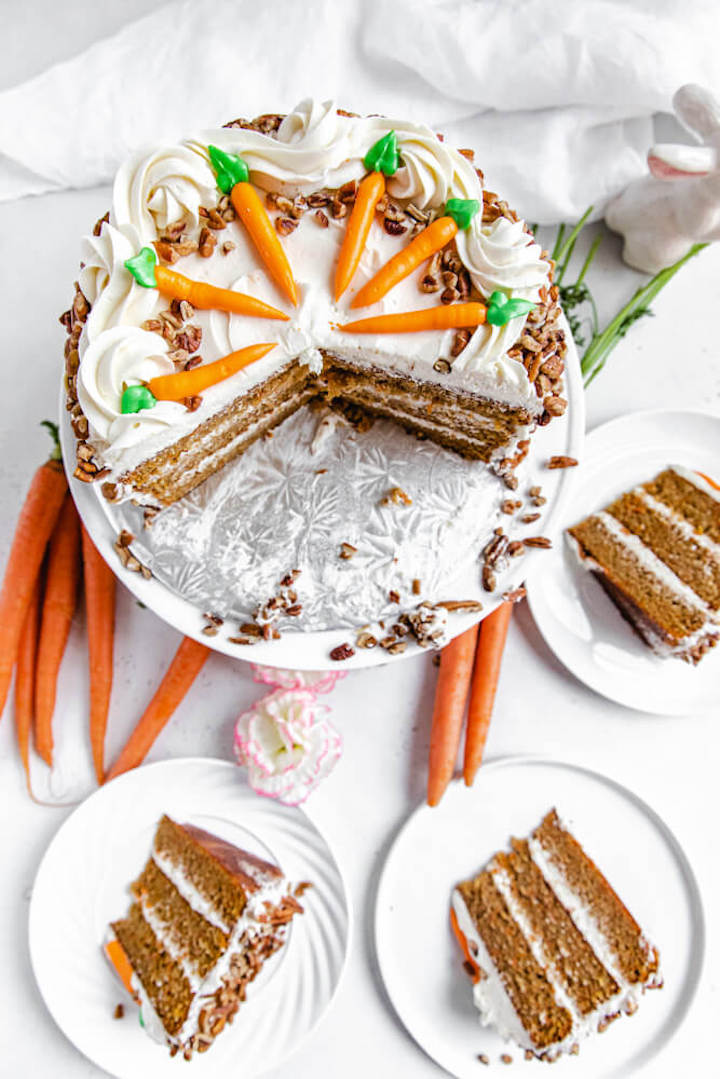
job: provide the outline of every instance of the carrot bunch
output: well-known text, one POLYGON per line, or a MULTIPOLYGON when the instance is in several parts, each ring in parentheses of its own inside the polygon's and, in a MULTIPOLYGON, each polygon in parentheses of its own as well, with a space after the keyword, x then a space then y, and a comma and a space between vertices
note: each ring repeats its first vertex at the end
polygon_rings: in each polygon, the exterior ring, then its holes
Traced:
POLYGON ((470 787, 481 764, 499 678, 505 641, 514 603, 508 599, 482 621, 454 639, 443 649, 432 720, 427 795, 427 803, 432 807, 439 803, 453 775, 467 705, 467 716, 463 772, 465 784, 470 787))
POLYGON ((89 688, 89 740, 98 784, 139 764, 189 689, 209 653, 208 647, 184 638, 162 682, 111 771, 105 776, 104 747, 112 690, 116 578, 81 525, 67 483, 61 461, 57 426, 46 421, 55 443, 49 459, 37 469, 22 507, 0 591, 0 715, 5 705, 14 669, 15 673, 14 705, 17 743, 31 797, 30 742, 33 733, 36 752, 50 768, 53 764, 53 726, 59 673, 83 581, 88 637, 89 688))

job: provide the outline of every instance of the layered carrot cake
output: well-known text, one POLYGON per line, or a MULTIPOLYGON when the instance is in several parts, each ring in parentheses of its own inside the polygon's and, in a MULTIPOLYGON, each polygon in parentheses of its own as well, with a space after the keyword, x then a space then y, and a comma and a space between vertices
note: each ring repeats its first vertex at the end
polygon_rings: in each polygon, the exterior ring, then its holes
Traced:
POLYGON ((665 469, 653 479, 626 492, 602 510, 591 515, 567 531, 583 567, 592 572, 625 619, 658 656, 677 656, 695 665, 720 638, 720 490, 703 475, 677 466, 665 469))
POLYGON ((148 1035, 189 1059, 194 1051, 205 1052, 225 1026, 232 1021, 251 983, 271 955, 283 946, 292 917, 303 910, 279 868, 191 824, 180 825, 164 815, 157 826, 151 854, 139 878, 131 886, 133 901, 126 916, 111 924, 105 946, 106 956, 140 1008, 141 1022, 148 1035))
POLYGON ((590 859, 553 808, 527 839, 511 839, 510 850, 496 853, 478 875, 457 885, 452 895, 451 920, 474 985, 474 1001, 484 1025, 492 1024, 500 1034, 539 1058, 553 1060, 563 1053, 577 1053, 580 1039, 593 1032, 601 1032, 621 1014, 633 1014, 643 990, 661 986, 658 953, 595 863, 590 859))
POLYGON ((111 210, 82 245, 82 265, 72 308, 65 314, 67 403, 77 440, 77 477, 88 482, 99 480, 106 498, 162 506, 179 499, 302 406, 319 397, 346 411, 385 417, 468 457, 498 465, 519 438, 565 411, 563 379, 565 344, 550 259, 507 203, 485 188, 471 151, 454 149, 424 124, 394 118, 355 116, 326 103, 305 101, 290 113, 234 123, 136 153, 120 168, 114 184, 111 210))

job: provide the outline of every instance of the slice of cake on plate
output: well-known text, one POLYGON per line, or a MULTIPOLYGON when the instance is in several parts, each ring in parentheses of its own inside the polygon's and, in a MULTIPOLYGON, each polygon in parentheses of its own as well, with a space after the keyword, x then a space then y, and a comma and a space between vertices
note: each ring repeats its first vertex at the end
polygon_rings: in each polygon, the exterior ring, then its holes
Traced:
POLYGON ((117 172, 110 212, 84 242, 75 301, 63 318, 69 335, 66 347, 67 403, 77 441, 77 477, 88 482, 99 479, 107 499, 136 498, 144 504, 165 505, 175 502, 306 403, 318 397, 354 414, 386 417, 465 456, 499 465, 511 462, 514 443, 565 411, 563 376, 566 346, 551 261, 513 210, 484 185, 471 151, 453 149, 425 124, 400 119, 351 115, 327 103, 305 101, 287 116, 264 116, 135 153, 117 172), (419 255, 405 276, 411 244, 419 255))
POLYGON ((465 957, 465 966, 474 983, 474 1001, 484 1025, 492 1024, 501 1035, 539 1058, 552 1060, 564 1053, 576 1053, 582 1037, 605 1028, 622 1013, 632 1014, 644 989, 661 986, 658 954, 607 880, 552 809, 528 839, 511 839, 510 852, 497 852, 478 875, 457 885, 452 895, 451 921, 465 957))
POLYGON ((111 923, 104 951, 122 982, 139 1005, 142 1026, 153 1039, 168 1044, 173 1055, 180 1050, 186 1058, 208 1049, 245 999, 247 988, 270 956, 284 945, 292 917, 303 910, 279 868, 192 824, 180 825, 164 815, 157 827, 150 858, 138 879, 130 886, 134 901, 125 917, 111 923))
POLYGON ((720 491, 703 475, 678 466, 665 469, 653 479, 626 492, 609 505, 567 530, 582 566, 593 574, 619 611, 651 649, 659 656, 677 656, 695 665, 720 638, 720 491))

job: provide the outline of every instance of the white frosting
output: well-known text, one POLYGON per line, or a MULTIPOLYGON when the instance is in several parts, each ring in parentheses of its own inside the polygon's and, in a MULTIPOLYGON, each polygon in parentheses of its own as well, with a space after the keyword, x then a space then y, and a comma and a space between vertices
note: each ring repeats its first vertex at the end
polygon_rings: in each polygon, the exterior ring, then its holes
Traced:
MULTIPOLYGON (((574 890, 560 868, 553 863, 538 840, 532 837, 528 841, 530 855, 546 882, 600 962, 617 982, 618 992, 587 1014, 582 1014, 566 989, 559 974, 548 963, 541 941, 534 932, 521 904, 514 895, 507 872, 492 861, 486 867, 533 956, 543 969, 554 991, 557 1003, 568 1011, 572 1018, 572 1027, 564 1039, 554 1044, 543 1054, 548 1060, 569 1052, 577 1042, 597 1030, 602 1020, 619 1012, 634 1009, 646 986, 631 982, 623 975, 612 947, 591 911, 574 890)), ((451 900, 460 930, 468 942, 471 953, 484 974, 473 986, 473 1000, 480 1014, 481 1025, 493 1025, 503 1039, 510 1039, 522 1048, 537 1051, 503 984, 501 976, 488 951, 460 892, 455 888, 451 900)), ((651 984, 659 984, 661 975, 657 972, 651 984)))
MULTIPOLYGON (((130 332, 168 303, 153 290, 135 284, 123 261, 158 238, 167 225, 183 217, 198 228, 200 206, 214 206, 219 195, 206 148, 210 143, 244 158, 257 187, 291 195, 335 187, 364 175, 363 157, 372 144, 391 128, 396 132, 402 165, 388 183, 390 196, 436 210, 451 197, 482 199, 482 185, 469 160, 442 142, 426 125, 383 117, 354 118, 338 116, 334 104, 306 100, 283 120, 276 138, 245 128, 207 130, 181 143, 136 153, 119 168, 114 185, 110 224, 84 243, 81 287, 93 307, 80 342, 79 399, 90 423, 91 439, 105 461, 120 472, 130 469, 191 431, 246 389, 263 380, 296 356, 317 372, 322 361, 318 349, 335 350, 358 362, 389 367, 419 379, 439 381, 539 413, 543 408, 520 362, 506 355, 524 329, 524 315, 502 327, 480 326, 448 375, 432 370, 438 356, 449 356, 455 331, 384 335, 349 335, 332 328, 359 315, 348 310, 351 296, 397 251, 406 245, 408 236, 391 237, 379 226, 373 227, 358 272, 338 306, 333 301, 332 280, 347 220, 333 220, 322 229, 307 211, 296 230, 282 240, 301 293, 289 323, 239 317, 216 311, 196 312, 192 320, 204 330, 200 349, 204 363, 258 341, 278 341, 277 347, 262 360, 204 392, 201 408, 191 414, 181 405, 167 402, 131 416, 120 417, 122 385, 160 373, 155 359, 147 370, 140 361, 166 352, 157 333, 143 339, 130 332), (129 335, 105 336, 108 330, 123 327, 129 335)), ((510 295, 536 300, 549 272, 538 247, 517 224, 502 218, 483 226, 480 213, 457 238, 459 255, 484 296, 498 288, 510 295)), ((288 306, 269 278, 243 228, 234 222, 216 235, 220 243, 230 238, 236 247, 229 255, 186 256, 174 267, 187 276, 250 293, 284 309, 288 306)), ((419 292, 414 274, 366 312, 375 315, 438 305, 438 295, 419 292)))

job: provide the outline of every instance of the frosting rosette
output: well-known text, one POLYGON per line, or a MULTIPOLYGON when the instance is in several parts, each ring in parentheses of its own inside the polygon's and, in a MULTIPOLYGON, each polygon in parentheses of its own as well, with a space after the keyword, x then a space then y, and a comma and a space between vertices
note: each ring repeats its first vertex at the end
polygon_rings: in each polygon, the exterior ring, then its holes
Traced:
POLYGON ((305 689, 292 691, 279 689, 259 701, 248 711, 241 714, 236 721, 234 735, 234 752, 239 763, 247 766, 250 786, 259 794, 275 798, 288 805, 297 805, 303 802, 311 792, 330 772, 341 755, 341 737, 325 717, 328 711, 326 706, 318 704, 314 693, 305 689))
POLYGON ((313 672, 278 668, 252 663, 253 677, 255 682, 291 691, 302 690, 309 690, 315 693, 329 693, 334 687, 338 680, 344 678, 347 672, 323 671, 313 672))

